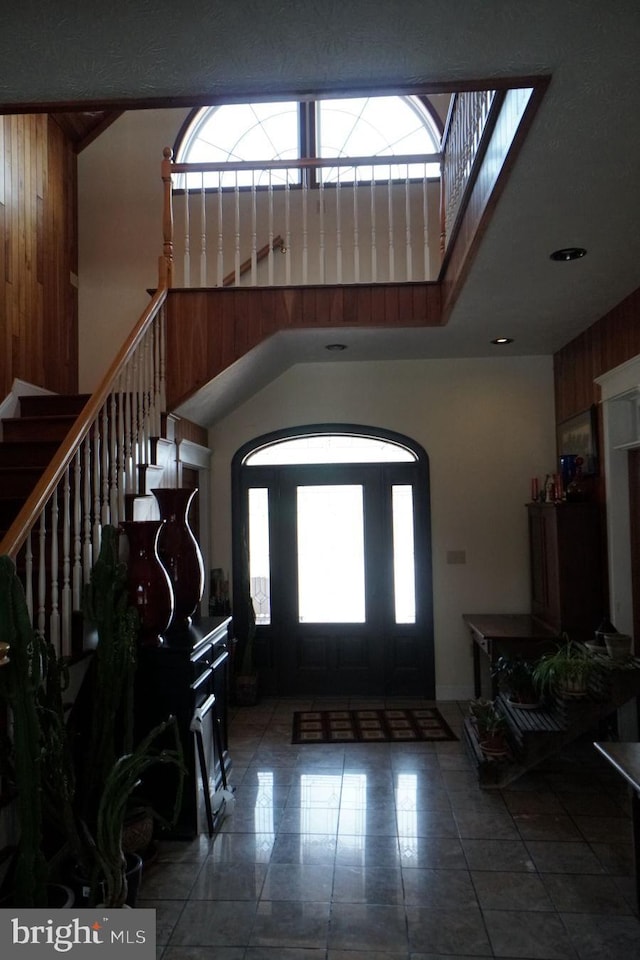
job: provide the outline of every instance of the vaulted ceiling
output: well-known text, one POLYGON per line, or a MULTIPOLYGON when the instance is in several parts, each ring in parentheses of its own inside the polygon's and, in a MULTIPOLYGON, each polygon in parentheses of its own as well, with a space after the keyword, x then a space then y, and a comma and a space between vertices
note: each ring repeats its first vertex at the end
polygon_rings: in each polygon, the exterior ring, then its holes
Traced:
MULTIPOLYGON (((640 38, 640 5, 634 0, 605 4, 597 0, 484 0, 349 0, 281 0, 270 4, 249 0, 222 3, 217 0, 125 0, 49 3, 28 0, 4 10, 0 42, 0 110, 56 109, 80 147, 121 109, 340 91, 440 91, 493 78, 551 75, 551 82, 499 202, 446 329, 424 331, 419 350, 426 356, 476 356, 490 354, 489 339, 502 334, 515 338, 510 353, 552 354, 640 285, 640 72, 637 49, 640 38), (572 263, 553 263, 548 256, 554 249, 575 245, 587 247, 587 257, 572 263)), ((415 355, 416 343, 393 344, 382 335, 377 353, 415 355)), ((362 344, 363 351, 374 351, 374 340, 362 344)))

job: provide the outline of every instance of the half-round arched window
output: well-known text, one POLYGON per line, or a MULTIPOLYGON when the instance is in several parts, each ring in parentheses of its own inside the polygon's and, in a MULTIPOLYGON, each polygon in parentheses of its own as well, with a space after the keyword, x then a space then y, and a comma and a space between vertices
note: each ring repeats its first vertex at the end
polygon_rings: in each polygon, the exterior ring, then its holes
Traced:
MULTIPOLYGON (((439 153, 442 125, 436 113, 422 98, 415 96, 385 96, 319 100, 233 104, 203 108, 195 112, 179 136, 174 153, 178 162, 211 162, 266 161, 305 158, 414 156, 439 153)), ((416 166, 415 172, 404 163, 400 173, 385 165, 381 178, 415 176, 422 178, 425 174, 424 165, 416 166)), ((321 176, 326 184, 338 179, 338 169, 330 166, 322 169, 321 176)), ((340 182, 353 181, 354 171, 341 165, 339 174, 340 182)), ((296 182, 297 170, 283 170, 279 182, 296 182)), ((427 167, 427 177, 439 177, 439 163, 435 160, 427 167)), ((278 182, 277 171, 272 178, 274 185, 278 182)))

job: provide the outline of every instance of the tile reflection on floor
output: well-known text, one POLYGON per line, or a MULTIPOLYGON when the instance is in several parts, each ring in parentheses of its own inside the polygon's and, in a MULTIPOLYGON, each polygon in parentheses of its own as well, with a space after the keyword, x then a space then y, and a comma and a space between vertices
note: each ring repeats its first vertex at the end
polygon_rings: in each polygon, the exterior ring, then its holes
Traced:
MULTIPOLYGON (((156 908, 158 957, 164 960, 467 960, 472 957, 533 958, 540 960, 626 960, 640 956, 640 925, 635 902, 629 798, 625 788, 586 739, 500 791, 481 790, 463 743, 290 745, 293 711, 328 707, 326 701, 265 700, 255 707, 236 710, 231 719, 230 740, 236 803, 214 839, 161 843, 157 859, 145 869, 139 905, 156 908)), ((451 728, 460 736, 465 704, 437 703, 451 728)), ((332 709, 373 704, 331 700, 332 709)))

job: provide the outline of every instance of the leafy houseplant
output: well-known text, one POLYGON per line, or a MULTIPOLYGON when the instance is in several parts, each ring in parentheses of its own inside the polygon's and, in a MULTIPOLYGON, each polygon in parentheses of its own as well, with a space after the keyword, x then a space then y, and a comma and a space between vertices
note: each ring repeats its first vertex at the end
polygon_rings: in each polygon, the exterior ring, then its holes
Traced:
POLYGON ((103 526, 101 548, 85 593, 85 614, 97 628, 98 644, 67 723, 62 698, 64 667, 50 648, 48 681, 43 712, 49 748, 44 784, 50 823, 64 841, 64 847, 76 875, 82 879, 82 886, 90 888, 89 903, 101 899, 107 906, 122 906, 127 896, 126 861, 122 849, 122 829, 130 799, 146 769, 157 763, 172 763, 179 771, 175 805, 175 815, 182 792, 183 762, 175 717, 156 727, 134 749, 133 738, 133 688, 138 630, 137 611, 129 604, 126 566, 118 558, 118 533, 112 525, 103 526), (164 750, 156 750, 156 742, 173 730, 174 746, 164 750))
POLYGON ((506 733, 507 728, 506 719, 497 707, 494 701, 483 698, 477 698, 469 703, 469 711, 475 723, 480 747, 485 756, 500 757, 508 755, 508 745, 506 733))
POLYGON ((509 658, 501 655, 496 661, 492 670, 492 676, 497 682, 498 686, 507 696, 509 700, 514 706, 525 707, 536 706, 539 702, 539 698, 533 678, 534 663, 519 657, 509 658))
POLYGON ((541 696, 558 696, 562 698, 577 698, 586 696, 589 682, 598 668, 597 663, 584 645, 568 638, 565 633, 562 643, 555 652, 544 654, 534 667, 533 674, 534 682, 541 696))
POLYGON ((234 658, 234 686, 235 700, 238 705, 249 706, 257 703, 257 671, 255 661, 255 647, 256 625, 255 609, 251 595, 251 585, 249 571, 249 557, 248 538, 246 528, 242 536, 243 551, 241 577, 238 593, 238 602, 234 609, 234 621, 237 625, 238 642, 236 654, 234 658))
POLYGON ((3 642, 8 644, 8 660, 0 669, 0 699, 12 714, 12 737, 6 738, 4 746, 5 771, 15 788, 20 831, 12 873, 12 898, 15 905, 26 907, 46 906, 48 869, 43 847, 42 775, 42 737, 38 705, 45 659, 43 643, 31 624, 23 589, 10 557, 2 556, 0 560, 0 635, 3 642))

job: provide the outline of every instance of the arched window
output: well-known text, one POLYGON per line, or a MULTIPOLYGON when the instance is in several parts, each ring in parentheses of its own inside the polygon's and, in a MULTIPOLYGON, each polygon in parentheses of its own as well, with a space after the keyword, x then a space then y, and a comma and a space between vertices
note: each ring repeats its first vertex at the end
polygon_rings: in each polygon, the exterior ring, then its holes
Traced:
MULTIPOLYGON (((180 135, 174 151, 177 162, 228 162, 309 158, 379 157, 436 154, 440 151, 441 124, 433 108, 429 109, 424 100, 416 96, 385 96, 319 100, 315 101, 230 104, 200 109, 192 116, 180 135)), ((426 173, 422 164, 414 171, 404 163, 397 171, 386 166, 380 178, 415 176, 422 178, 426 173)), ((338 168, 326 167, 317 173, 327 184, 338 179, 338 168)), ((340 167, 340 182, 353 182, 354 172, 348 168, 340 167)), ((280 182, 297 182, 298 170, 281 173, 280 182)), ((435 161, 426 169, 429 177, 439 177, 439 164, 435 161)), ((273 176, 274 185, 278 183, 277 171, 273 176)))

